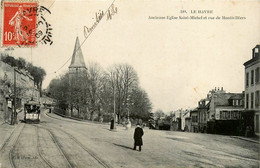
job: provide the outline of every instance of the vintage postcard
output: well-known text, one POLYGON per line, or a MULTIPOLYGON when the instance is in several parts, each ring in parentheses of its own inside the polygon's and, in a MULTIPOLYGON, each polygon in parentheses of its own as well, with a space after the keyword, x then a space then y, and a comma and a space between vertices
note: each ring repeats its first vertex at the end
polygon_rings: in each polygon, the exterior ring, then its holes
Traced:
POLYGON ((64 168, 107 167, 111 168, 126 167, 138 168, 207 167, 259 167, 260 92, 260 0, 252 0, 123 0, 1 0, 0 43, 0 168, 32 168, 37 167, 64 168))

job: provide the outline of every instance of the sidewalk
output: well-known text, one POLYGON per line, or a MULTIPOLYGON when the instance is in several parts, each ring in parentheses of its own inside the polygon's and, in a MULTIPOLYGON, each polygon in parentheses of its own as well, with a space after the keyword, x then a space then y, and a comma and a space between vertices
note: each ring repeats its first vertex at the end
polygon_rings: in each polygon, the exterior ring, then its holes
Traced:
POLYGON ((2 120, 1 119, 0 126, 0 150, 2 150, 2 148, 5 142, 10 136, 14 130, 20 123, 19 119, 21 119, 23 115, 22 111, 24 110, 22 109, 17 109, 18 114, 17 118, 18 116, 18 124, 13 125, 9 125, 11 124, 7 122, 6 123, 2 120))
POLYGON ((7 123, 0 125, 0 136, 1 134, 0 139, 0 150, 2 150, 2 148, 6 140, 7 140, 14 130, 18 125, 19 124, 13 125, 11 125, 7 123))
MULTIPOLYGON (((55 113, 48 113, 47 111, 43 113, 45 114, 45 115, 52 118, 60 120, 60 119, 69 121, 70 122, 85 124, 94 124, 107 126, 108 130, 110 127, 110 123, 108 122, 102 122, 102 123, 97 121, 93 121, 80 119, 72 117, 59 114, 55 113)), ((120 130, 127 130, 126 127, 125 127, 121 124, 119 124, 115 123, 115 128, 114 130, 110 130, 116 132, 120 130)), ((129 130, 132 129, 131 127, 129 130)))

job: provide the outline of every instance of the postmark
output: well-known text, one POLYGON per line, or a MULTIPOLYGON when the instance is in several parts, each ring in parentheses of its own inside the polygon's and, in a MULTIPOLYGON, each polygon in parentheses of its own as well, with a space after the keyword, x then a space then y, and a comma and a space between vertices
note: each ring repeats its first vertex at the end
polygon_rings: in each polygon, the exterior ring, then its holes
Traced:
POLYGON ((2 46, 5 47, 15 46, 24 47, 35 47, 36 45, 36 35, 37 13, 37 2, 3 2, 2 7, 3 12, 2 15, 2 30, 1 34, 2 40, 2 46))
POLYGON ((36 40, 37 44, 45 44, 52 45, 53 42, 52 37, 52 27, 50 23, 49 23, 45 17, 45 15, 47 15, 51 14, 51 11, 45 7, 43 6, 38 6, 37 9, 37 16, 38 18, 36 26, 37 31, 36 36, 36 40))

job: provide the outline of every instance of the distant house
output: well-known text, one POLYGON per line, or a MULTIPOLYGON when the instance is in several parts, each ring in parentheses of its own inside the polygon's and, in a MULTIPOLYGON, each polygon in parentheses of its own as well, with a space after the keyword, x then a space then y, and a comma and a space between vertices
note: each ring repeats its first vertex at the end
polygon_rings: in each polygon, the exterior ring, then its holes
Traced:
POLYGON ((199 128, 198 117, 198 109, 197 108, 195 109, 190 111, 191 123, 191 132, 199 132, 199 128))
POLYGON ((242 124, 241 119, 241 115, 244 109, 244 107, 243 109, 244 103, 243 99, 244 99, 243 93, 227 93, 222 89, 215 90, 212 90, 208 96, 209 100, 208 118, 207 125, 207 133, 228 134, 241 135, 241 130, 242 124))
POLYGON ((203 99, 198 102, 198 106, 197 111, 198 109, 198 131, 203 133, 207 132, 207 115, 209 108, 209 99, 207 98, 205 99, 203 99))
POLYGON ((190 112, 188 115, 190 116, 185 117, 185 124, 184 131, 187 132, 191 132, 191 121, 190 112))
POLYGON ((186 131, 184 130, 190 127, 189 123, 190 125, 189 121, 190 123, 190 110, 184 110, 183 112, 182 110, 181 119, 181 130, 184 131, 186 131))

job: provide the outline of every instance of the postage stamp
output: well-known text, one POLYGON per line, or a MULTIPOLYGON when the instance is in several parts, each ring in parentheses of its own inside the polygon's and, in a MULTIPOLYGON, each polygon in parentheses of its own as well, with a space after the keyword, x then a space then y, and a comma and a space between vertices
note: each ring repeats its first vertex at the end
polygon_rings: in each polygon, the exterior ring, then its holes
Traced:
POLYGON ((3 2, 2 7, 2 30, 1 34, 2 40, 2 46, 5 47, 13 46, 26 47, 35 47, 36 45, 36 35, 37 13, 37 2, 3 2))

